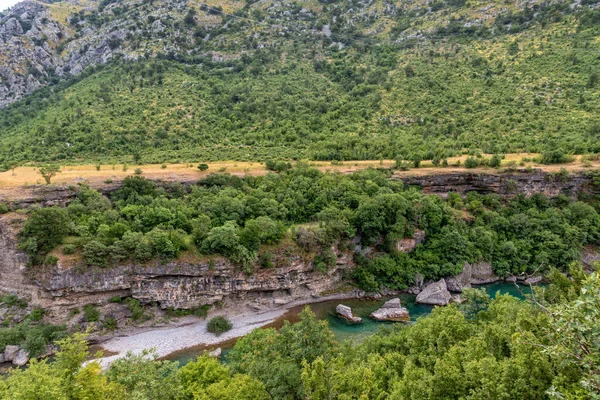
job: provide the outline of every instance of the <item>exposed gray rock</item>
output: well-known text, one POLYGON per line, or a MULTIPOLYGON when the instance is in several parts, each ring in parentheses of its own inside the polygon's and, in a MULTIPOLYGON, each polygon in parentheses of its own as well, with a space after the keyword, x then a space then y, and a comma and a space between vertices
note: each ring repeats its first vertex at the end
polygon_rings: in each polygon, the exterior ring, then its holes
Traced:
POLYGON ((417 295, 423 290, 424 286, 424 280, 423 276, 419 273, 416 273, 414 281, 414 285, 408 288, 407 292, 414 295, 417 295))
POLYGON ((209 352, 208 355, 209 357, 220 358, 220 357, 222 353, 222 349, 219 347, 209 352))
POLYGON ((540 275, 536 275, 538 276, 533 276, 526 279, 524 282, 527 285, 533 285, 542 282, 543 277, 540 275))
POLYGON ((416 302, 422 304, 426 304, 443 306, 448 304, 450 300, 451 295, 447 288, 444 278, 439 281, 431 284, 426 287, 416 298, 416 302))
POLYGON ((3 364, 5 362, 4 353, 1 353, 0 356, 0 364, 3 364))
POLYGON ((464 263, 463 270, 461 273, 453 277, 445 278, 446 283, 448 290, 455 292, 462 292, 464 288, 470 288, 471 284, 472 266, 468 263, 464 263))
POLYGON ((398 241, 396 245, 396 249, 400 252, 409 253, 413 251, 417 245, 423 242, 425 238, 425 231, 421 230, 415 230, 412 237, 408 238, 404 238, 398 241))
POLYGON ((4 356, 5 362, 12 362, 15 358, 20 349, 19 346, 13 345, 7 345, 4 352, 4 356))
POLYGON ((362 318, 354 316, 350 307, 340 304, 336 307, 336 313, 341 317, 352 323, 360 323, 362 322, 362 318))
POLYGON ((398 322, 405 321, 409 321, 410 319, 409 313, 407 309, 401 306, 400 298, 395 298, 388 301, 382 305, 379 309, 374 312, 370 314, 370 317, 376 320, 381 321, 393 321, 398 322))
POLYGON ((471 278, 470 283, 473 285, 479 285, 493 283, 498 281, 501 279, 493 272, 492 266, 490 262, 478 262, 471 265, 471 278))
POLYGON ((29 360, 29 355, 24 349, 20 349, 12 361, 13 365, 21 367, 25 365, 26 365, 29 360))
POLYGON ((510 283, 514 283, 517 282, 517 277, 513 275, 512 276, 505 278, 505 281, 510 283))

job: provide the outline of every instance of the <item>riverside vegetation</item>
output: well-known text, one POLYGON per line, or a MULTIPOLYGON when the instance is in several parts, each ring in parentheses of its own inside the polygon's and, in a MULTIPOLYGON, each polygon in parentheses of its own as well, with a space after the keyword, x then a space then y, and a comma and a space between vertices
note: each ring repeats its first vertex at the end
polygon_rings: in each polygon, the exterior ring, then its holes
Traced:
POLYGON ((553 283, 546 289, 536 289, 535 301, 521 301, 505 294, 491 301, 483 290, 467 289, 465 303, 436 309, 431 315, 418 319, 414 325, 394 325, 367 339, 361 345, 353 346, 337 343, 324 321, 318 321, 308 309, 301 313, 299 322, 293 325, 287 323, 278 331, 273 329, 255 330, 238 342, 228 356, 229 363, 225 365, 210 357, 203 356, 179 369, 176 362, 152 360, 151 353, 129 355, 116 361, 104 373, 96 362, 83 364, 89 353, 82 333, 58 342, 60 349, 54 362, 35 361, 25 370, 11 370, 6 378, 0 381, 0 397, 7 399, 162 399, 471 399, 509 398, 514 399, 595 399, 600 389, 598 370, 600 349, 597 325, 600 311, 600 280, 596 272, 588 277, 578 266, 571 266, 572 281, 556 270, 552 275, 553 283))

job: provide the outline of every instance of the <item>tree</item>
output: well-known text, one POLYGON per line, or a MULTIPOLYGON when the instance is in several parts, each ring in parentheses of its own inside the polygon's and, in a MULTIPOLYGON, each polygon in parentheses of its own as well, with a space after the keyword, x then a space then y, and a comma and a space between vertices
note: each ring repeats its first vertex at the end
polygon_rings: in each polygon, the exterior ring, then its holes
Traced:
POLYGON ((589 393, 590 398, 595 398, 600 391, 600 278, 597 272, 590 275, 584 282, 579 297, 574 301, 558 305, 550 308, 551 323, 548 327, 547 331, 551 341, 551 345, 547 347, 548 353, 560 363, 569 363, 579 368, 582 374, 581 386, 589 393))
POLYGON ((51 183, 51 179, 59 173, 61 172, 59 166, 54 164, 49 164, 38 168, 38 172, 42 175, 47 185, 51 183))
POLYGON ((19 234, 19 247, 27 252, 30 257, 30 262, 34 264, 42 262, 46 254, 55 248, 73 228, 73 224, 68 215, 67 210, 56 207, 50 207, 35 210, 32 215, 28 218, 19 234))

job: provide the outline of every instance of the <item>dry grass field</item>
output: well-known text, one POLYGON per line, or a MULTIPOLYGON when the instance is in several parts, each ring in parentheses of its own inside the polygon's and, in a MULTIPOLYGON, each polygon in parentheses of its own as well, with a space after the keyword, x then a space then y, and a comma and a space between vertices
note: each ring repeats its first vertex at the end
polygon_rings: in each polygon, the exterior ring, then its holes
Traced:
MULTIPOLYGON (((262 175, 268 172, 263 163, 226 161, 210 163, 207 171, 199 171, 196 164, 165 164, 125 165, 121 164, 97 166, 89 165, 61 166, 61 171, 52 180, 52 184, 59 185, 73 185, 84 182, 95 188, 118 182, 127 176, 134 175, 137 168, 142 171, 141 176, 151 179, 175 182, 189 182, 197 180, 211 173, 218 172, 225 172, 240 176, 247 175, 262 175)), ((418 176, 458 172, 481 173, 499 173, 509 166, 524 168, 528 167, 539 168, 545 171, 554 172, 564 168, 571 172, 600 169, 600 161, 582 163, 580 156, 573 163, 556 165, 540 165, 530 161, 523 162, 523 159, 532 159, 537 154, 507 154, 500 169, 485 167, 466 169, 463 165, 467 156, 456 157, 448 159, 449 167, 434 167, 431 161, 423 161, 420 168, 413 168, 409 170, 396 172, 396 176, 418 176), (460 166, 453 166, 458 160, 462 161, 460 166)), ((26 196, 32 187, 45 183, 35 166, 22 166, 12 170, 0 173, 0 198, 11 200, 26 196)), ((318 162, 310 161, 310 165, 323 171, 337 171, 341 173, 348 173, 367 168, 391 168, 394 164, 394 160, 372 160, 370 161, 347 161, 336 163, 322 161, 318 162)))

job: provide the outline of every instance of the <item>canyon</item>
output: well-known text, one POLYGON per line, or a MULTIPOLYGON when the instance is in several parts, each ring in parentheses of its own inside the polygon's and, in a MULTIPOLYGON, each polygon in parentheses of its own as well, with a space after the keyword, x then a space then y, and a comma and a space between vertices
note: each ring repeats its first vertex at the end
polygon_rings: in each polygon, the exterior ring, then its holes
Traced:
MULTIPOLYGON (((0 216, 0 291, 16 294, 27 299, 32 306, 46 308, 57 321, 66 319, 70 311, 86 304, 98 304, 109 314, 124 314, 118 305, 109 303, 112 297, 132 297, 144 304, 156 304, 158 309, 193 309, 206 305, 222 307, 241 307, 256 311, 262 311, 305 299, 312 300, 351 288, 343 287, 345 274, 353 268, 353 249, 342 250, 331 248, 337 256, 336 264, 325 273, 314 270, 311 259, 289 248, 280 248, 274 252, 276 268, 263 269, 252 275, 242 272, 226 258, 215 256, 195 262, 173 261, 165 263, 153 261, 144 265, 132 264, 108 268, 67 266, 59 262, 56 266, 49 266, 27 269, 25 255, 17 249, 16 235, 24 217, 16 211, 0 216)), ((573 174, 559 179, 555 175, 538 171, 519 171, 501 174, 454 173, 399 178, 407 185, 419 186, 424 193, 446 195, 449 190, 463 194, 472 191, 510 196, 518 194, 532 195, 538 191, 552 197, 562 193, 572 198, 582 195, 596 195, 598 191, 591 178, 582 174, 573 174)), ((8 201, 12 210, 38 206, 66 205, 76 197, 77 186, 37 186, 30 188, 25 196, 8 201)), ((421 232, 416 232, 414 238, 406 238, 398 243, 399 251, 409 251, 424 239, 421 232)), ((120 186, 117 182, 96 188, 107 195, 120 186)), ((588 261, 598 258, 593 251, 583 257, 588 261)))

